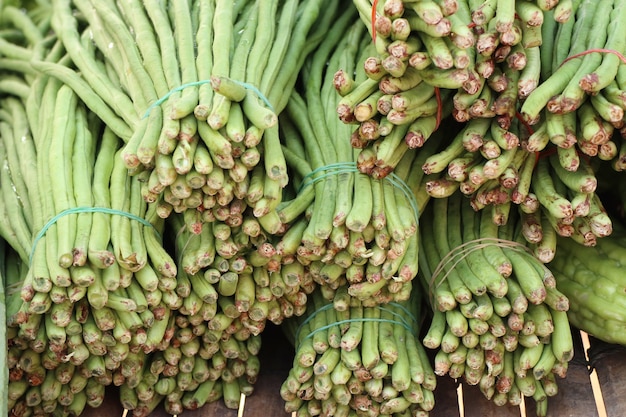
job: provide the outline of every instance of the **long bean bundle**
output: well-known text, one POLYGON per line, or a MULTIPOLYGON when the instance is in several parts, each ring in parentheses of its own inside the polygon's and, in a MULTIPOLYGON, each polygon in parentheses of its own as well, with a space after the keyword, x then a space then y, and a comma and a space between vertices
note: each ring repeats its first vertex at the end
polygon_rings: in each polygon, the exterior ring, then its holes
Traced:
MULTIPOLYGON (((29 202, 40 204, 40 212, 28 227, 35 232, 27 238, 33 244, 31 255, 22 260, 28 270, 19 284, 17 309, 13 309, 7 321, 9 326, 17 329, 14 351, 21 370, 31 361, 42 364, 12 381, 9 387, 26 383, 31 387, 24 393, 26 404, 33 408, 45 400, 45 413, 60 412, 78 415, 86 404, 96 407, 104 400, 104 387, 111 384, 112 372, 119 367, 130 350, 153 350, 164 337, 169 313, 162 302, 162 291, 167 282, 176 276, 176 264, 163 247, 159 237, 163 221, 156 216, 154 205, 150 211, 141 194, 140 177, 128 177, 120 158, 116 168, 115 157, 120 141, 98 123, 87 119, 85 108, 77 103, 73 92, 55 82, 50 82, 44 88, 50 92, 41 108, 66 113, 67 117, 57 117, 53 120, 58 128, 39 131, 33 128, 33 136, 3 136, 7 140, 18 140, 12 144, 19 150, 30 143, 37 152, 38 181, 29 185, 37 187, 38 199, 29 202), (55 389, 70 381, 75 374, 91 387, 86 392, 80 384, 72 392, 55 389), (60 200, 75 195, 90 198, 79 204, 60 200), (89 155, 96 169, 93 174, 83 168, 83 162, 89 164, 89 155), (51 178, 63 180, 62 184, 50 185, 51 178), (107 202, 90 200, 95 197, 107 196, 107 202), (65 134, 58 131, 61 127, 67 129, 65 134), (61 155, 56 151, 71 151, 61 155), (47 394, 37 396, 37 390, 47 394), (64 142, 54 144, 55 138, 64 142), (92 194, 92 187, 99 189, 92 194)), ((11 170, 13 177, 20 173, 11 170)), ((14 110, 20 109, 14 101, 14 110)), ((20 152, 23 159, 27 153, 20 152)))
POLYGON ((220 219, 219 212, 233 203, 249 208, 249 215, 265 219, 262 225, 271 231, 280 226, 270 214, 280 200, 281 190, 288 181, 284 158, 280 148, 277 115, 284 107, 304 58, 322 38, 324 24, 334 19, 338 4, 322 1, 252 2, 246 1, 170 2, 128 0, 121 3, 60 0, 53 2, 52 26, 71 56, 71 66, 38 61, 33 63, 34 67, 71 85, 92 110, 123 139, 125 145, 121 155, 130 174, 144 170, 148 179, 143 198, 162 205, 161 214, 195 210, 205 223, 220 219), (263 184, 260 189, 250 190, 250 184, 263 184), (83 45, 87 38, 92 44, 83 45))
POLYGON ((565 377, 568 363, 573 358, 573 348, 567 311, 570 305, 567 297, 557 289, 554 275, 532 254, 521 234, 521 221, 511 218, 505 226, 496 227, 486 209, 477 215, 460 195, 456 194, 445 199, 435 199, 422 218, 431 220, 432 227, 421 226, 421 241, 434 243, 422 246, 423 254, 420 258, 420 276, 430 298, 434 316, 423 342, 426 347, 436 349, 434 369, 438 375, 449 375, 453 378, 463 378, 469 385, 478 385, 485 397, 498 405, 519 404, 523 396, 534 398, 537 404, 537 415, 547 415, 547 397, 556 394, 555 376, 565 377))
POLYGON ((357 415, 363 413, 374 416, 383 415, 400 416, 409 415, 426 415, 435 406, 433 391, 436 385, 436 378, 425 350, 418 339, 419 325, 420 297, 406 302, 365 307, 354 298, 339 295, 331 302, 326 300, 320 291, 316 290, 311 298, 310 305, 305 315, 287 321, 285 327, 287 334, 295 345, 296 351, 293 366, 281 389, 286 411, 306 416, 323 414, 341 416, 357 415))
MULTIPOLYGON (((471 197, 475 210, 494 205, 502 215, 495 221, 504 221, 513 204, 518 205, 533 223, 538 235, 526 235, 530 244, 540 246, 537 253, 546 263, 554 253, 554 232, 592 246, 596 239, 611 233, 611 222, 594 190, 597 184, 591 157, 609 161, 619 170, 617 131, 622 128, 623 104, 620 98, 618 62, 624 50, 617 26, 624 8, 622 2, 607 1, 597 8, 595 2, 448 2, 441 4, 416 5, 393 0, 378 3, 355 1, 377 50, 366 62, 367 79, 359 82, 353 93, 346 92, 336 108, 341 120, 354 126, 351 144, 362 149, 359 159, 361 171, 383 177, 394 168, 397 160, 390 157, 422 146, 445 121, 454 120, 463 124, 422 166, 425 173, 433 176, 426 186, 431 196, 442 198, 458 191, 471 197), (588 29, 593 22, 609 29, 595 32, 588 29), (597 23, 594 16, 601 9, 602 20, 597 23), (428 103, 439 112, 427 112, 428 103), (542 240, 543 230, 549 238, 542 240)), ((338 83, 355 84, 343 70, 337 73, 338 83)))
POLYGON ((417 226, 420 210, 429 197, 419 187, 424 178, 419 168, 421 161, 437 149, 429 146, 422 155, 414 160, 414 155, 409 155, 400 161, 397 171, 387 179, 373 179, 357 170, 357 154, 345 139, 350 137, 350 128, 337 119, 335 112, 336 103, 340 98, 335 88, 334 75, 337 68, 347 65, 359 80, 365 76, 361 66, 363 58, 372 47, 362 38, 365 31, 353 8, 335 23, 318 50, 307 59, 299 80, 302 90, 293 93, 280 119, 284 135, 284 150, 293 181, 293 199, 286 198, 277 208, 278 217, 290 227, 277 239, 276 248, 285 268, 291 268, 294 263, 304 264, 316 283, 323 286, 329 299, 340 286, 347 286, 351 295, 365 302, 382 303, 392 300, 407 299, 416 270, 417 226))

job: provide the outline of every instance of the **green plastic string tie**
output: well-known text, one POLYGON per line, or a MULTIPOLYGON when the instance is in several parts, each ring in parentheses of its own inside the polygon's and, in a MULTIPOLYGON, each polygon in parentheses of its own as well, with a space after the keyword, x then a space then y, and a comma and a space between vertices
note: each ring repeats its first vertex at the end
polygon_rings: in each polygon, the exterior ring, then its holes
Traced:
MULTIPOLYGON (((308 173, 303 179, 301 184, 298 189, 298 193, 308 186, 312 185, 329 177, 345 173, 355 173, 365 175, 358 170, 355 162, 340 162, 326 165, 317 168, 308 173), (319 175, 316 174, 323 173, 319 175)), ((395 187, 399 189, 408 201, 415 216, 416 224, 419 224, 419 208, 413 192, 406 182, 396 174, 392 173, 382 179, 388 182, 395 187)), ((371 180, 378 180, 373 178, 371 180)))
POLYGON ((251 84, 245 82, 241 82, 236 80, 231 80, 234 82, 255 93, 272 112, 276 113, 275 109, 274 108, 267 97, 255 86, 251 84))
MULTIPOLYGON (((182 260, 185 253, 191 242, 195 238, 200 238, 199 234, 189 232, 189 235, 186 240, 184 245, 180 250, 178 258, 178 265, 182 265, 182 260)), ((175 241, 179 239, 185 231, 188 231, 187 225, 185 223, 178 231, 176 234, 175 241)), ((203 226, 207 228, 207 225, 203 226)))
MULTIPOLYGON (((183 90, 186 88, 206 84, 211 82, 211 79, 202 80, 186 83, 174 88, 168 92, 163 96, 149 106, 141 119, 148 117, 153 108, 157 107, 164 103, 171 95, 175 93, 183 90)), ((273 107, 267 97, 255 86, 251 84, 244 82, 236 80, 230 80, 244 87, 244 88, 253 92, 257 95, 272 112, 276 113, 273 107)))
POLYGON ((404 327, 412 331, 412 323, 406 319, 408 317, 414 324, 418 324, 417 320, 409 310, 404 306, 400 304, 396 303, 388 304, 398 308, 404 312, 404 316, 399 313, 379 304, 378 308, 382 311, 387 312, 396 317, 404 323, 404 327))
POLYGON ((310 172, 304 177, 300 186, 297 191, 298 193, 308 186, 316 183, 326 178, 343 173, 359 173, 355 163, 347 162, 340 162, 319 167, 315 169, 310 172), (325 172, 324 174, 319 176, 314 176, 321 172, 325 172))
POLYGON ((416 224, 419 224, 419 208, 415 196, 413 192, 406 182, 395 173, 392 173, 383 179, 387 181, 400 190, 405 197, 408 201, 410 205, 416 220, 416 224))
MULTIPOLYGON (((303 338, 307 339, 320 332, 342 324, 357 322, 368 322, 389 323, 402 326, 408 331, 415 336, 417 335, 413 326, 407 319, 408 318, 416 324, 418 324, 417 320, 411 312, 404 306, 394 302, 383 305, 378 305, 374 307, 364 307, 367 308, 376 308, 389 313, 390 313, 399 320, 394 320, 378 318, 364 318, 366 317, 341 320, 336 322, 327 324, 311 331, 303 338), (387 306, 392 306, 400 309, 406 314, 407 318, 395 311, 386 307, 387 306)), ((316 310, 301 323, 296 330, 295 339, 296 346, 298 345, 301 329, 313 319, 318 314, 334 307, 333 303, 329 303, 316 310)))
MULTIPOLYGON (((460 262, 473 252, 489 246, 494 246, 511 249, 523 254, 534 256, 531 250, 526 246, 518 242, 494 237, 484 237, 465 242, 448 252, 440 261, 433 271, 428 283, 429 291, 429 297, 431 301, 431 306, 435 307, 435 290, 444 282, 455 267, 460 262)), ((547 267, 542 263, 545 271, 547 267)))
POLYGON ((62 217, 72 214, 87 213, 103 213, 123 216, 141 223, 146 226, 151 227, 160 239, 160 235, 154 227, 154 225, 145 219, 134 214, 106 207, 98 207, 84 206, 82 207, 75 207, 64 210, 54 216, 43 226, 34 239, 32 248, 29 257, 29 265, 32 264, 32 259, 34 255, 37 244, 46 233, 48 229, 62 217))

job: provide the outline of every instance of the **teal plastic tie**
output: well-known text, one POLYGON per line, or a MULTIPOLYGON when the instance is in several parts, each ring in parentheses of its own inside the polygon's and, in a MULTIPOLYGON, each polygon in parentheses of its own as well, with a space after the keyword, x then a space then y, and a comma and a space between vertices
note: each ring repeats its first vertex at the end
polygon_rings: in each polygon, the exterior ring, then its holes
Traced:
MULTIPOLYGON (((319 167, 311 171, 304 177, 300 186, 298 189, 298 193, 308 186, 312 185, 329 177, 345 173, 356 173, 362 175, 367 175, 360 172, 357 167, 355 162, 340 162, 319 167)), ((400 190, 409 203, 413 212, 417 224, 419 224, 419 208, 413 192, 406 182, 396 174, 392 172, 382 180, 387 181, 392 185, 400 190)))
MULTIPOLYGON (((144 114, 142 118, 148 117, 153 108, 157 107, 164 103, 171 95, 175 93, 183 90, 186 88, 206 84, 211 82, 210 78, 205 80, 202 80, 186 83, 174 88, 168 92, 163 96, 149 106, 144 114)), ((255 86, 251 84, 244 82, 236 80, 230 80, 255 93, 265 104, 271 111, 275 113, 275 111, 273 107, 265 95, 255 86)))
MULTIPOLYGON (((341 320, 334 323, 330 323, 313 330, 303 337, 307 339, 320 332, 342 324, 357 322, 370 322, 389 323, 402 326, 412 334, 416 336, 413 324, 418 324, 417 320, 411 312, 404 306, 398 303, 392 302, 384 305, 378 305, 374 307, 365 307, 368 308, 377 308, 383 311, 391 313, 393 316, 398 318, 398 320, 371 318, 358 318, 341 320), (407 317, 387 307, 388 306, 399 308, 407 317)), ((334 307, 333 303, 329 303, 316 310, 303 321, 296 331, 295 338, 295 343, 297 347, 300 336, 301 329, 313 319, 318 314, 334 307)))
POLYGON ((54 216, 43 226, 34 239, 32 248, 29 257, 29 264, 32 264, 32 259, 34 255, 37 244, 46 233, 51 226, 57 222, 60 218, 71 214, 90 213, 103 213, 123 216, 141 223, 152 228, 159 237, 161 236, 154 227, 154 225, 145 219, 130 213, 105 207, 98 207, 84 206, 82 207, 76 207, 64 210, 54 216))

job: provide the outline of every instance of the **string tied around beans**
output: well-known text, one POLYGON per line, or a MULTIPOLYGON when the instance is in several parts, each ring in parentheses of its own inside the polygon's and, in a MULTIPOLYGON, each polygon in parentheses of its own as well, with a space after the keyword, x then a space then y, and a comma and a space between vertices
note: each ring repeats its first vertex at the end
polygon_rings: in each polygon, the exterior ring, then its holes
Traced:
MULTIPOLYGON (((362 317, 351 319, 347 319, 339 320, 333 323, 329 323, 318 328, 312 330, 304 336, 305 339, 311 337, 315 334, 336 326, 356 322, 370 322, 389 323, 401 326, 415 336, 418 336, 415 329, 419 323, 416 317, 403 305, 395 302, 391 302, 383 305, 379 304, 368 308, 375 308, 389 313, 397 319, 392 320, 383 318, 372 318, 362 317), (386 306, 391 306, 399 309, 407 316, 405 317, 386 306), (406 317, 412 321, 410 323, 406 317)), ((296 349, 300 337, 300 333, 303 327, 313 320, 317 315, 335 307, 333 303, 328 303, 311 313, 298 327, 295 334, 295 339, 296 349)))
MULTIPOLYGON (((150 112, 155 108, 166 102, 172 94, 183 90, 189 87, 198 86, 212 83, 213 79, 206 79, 185 83, 172 89, 165 94, 150 105, 142 117, 144 119, 149 116, 150 112)), ((229 81, 234 83, 257 95, 270 110, 275 113, 274 108, 267 97, 255 86, 249 83, 229 78, 229 81)))
POLYGON ((434 309, 436 304, 432 298, 435 294, 435 290, 446 280, 448 276, 457 264, 463 260, 471 253, 482 249, 489 246, 496 246, 502 248, 508 248, 520 252, 529 254, 534 257, 532 250, 526 246, 518 242, 494 237, 484 237, 465 242, 454 248, 444 256, 434 269, 431 277, 428 283, 428 293, 431 303, 431 305, 434 309))
MULTIPOLYGON (((194 233, 190 233, 183 246, 180 250, 180 252, 178 256, 178 264, 182 266, 182 262, 183 256, 189 246, 192 239, 193 238, 198 235, 194 233)), ((176 234, 175 235, 175 241, 177 241, 180 237, 188 228, 186 224, 183 224, 178 230, 176 234)))
MULTIPOLYGON (((345 173, 353 173, 361 175, 367 175, 359 171, 356 162, 339 162, 318 167, 304 176, 300 185, 297 191, 298 194, 305 188, 329 177, 345 173)), ((390 184, 399 189, 406 198, 410 205, 414 215, 417 224, 419 224, 419 219, 420 215, 417 201, 413 192, 407 183, 396 174, 392 172, 387 176, 381 179, 377 179, 371 178, 371 180, 386 181, 390 184)))
POLYGON ((623 64, 626 64, 626 58, 623 54, 618 51, 610 49, 602 48, 594 48, 592 49, 586 50, 568 57, 560 64, 562 65, 571 60, 593 53, 602 53, 613 54, 617 56, 623 64))
POLYGON ((31 265, 37 244, 45 235, 49 228, 57 222, 62 217, 73 214, 86 213, 102 213, 123 216, 136 221, 144 225, 152 228, 159 239, 160 239, 160 235, 152 223, 147 220, 132 213, 106 207, 84 206, 77 207, 73 207, 62 211, 51 218, 41 229, 34 238, 31 251, 29 257, 29 265, 31 265))

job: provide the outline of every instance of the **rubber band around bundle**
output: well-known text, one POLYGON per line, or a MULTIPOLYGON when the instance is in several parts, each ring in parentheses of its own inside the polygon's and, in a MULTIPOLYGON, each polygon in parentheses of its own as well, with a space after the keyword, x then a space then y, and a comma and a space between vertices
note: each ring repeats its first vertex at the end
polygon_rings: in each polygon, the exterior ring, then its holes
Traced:
MULTIPOLYGON (((357 173, 363 175, 367 175, 360 172, 357 167, 355 162, 340 162, 319 167, 311 171, 304 177, 300 186, 297 191, 299 193, 305 188, 331 176, 338 175, 344 173, 357 173), (322 172, 326 172, 324 174, 317 176, 315 175, 322 172)), ((399 189, 408 200, 415 217, 416 224, 419 224, 419 208, 415 197, 411 189, 405 181, 393 172, 383 179, 399 189)))
MULTIPOLYGON (((170 96, 176 92, 182 91, 186 88, 206 84, 208 84, 212 81, 209 79, 186 83, 174 88, 168 92, 163 96, 150 105, 146 110, 142 118, 148 117, 153 108, 157 107, 164 103, 170 96)), ((271 111, 275 113, 274 109, 267 97, 255 86, 251 84, 244 82, 236 80, 231 80, 234 82, 255 93, 264 103, 271 111)))
POLYGON ((376 16, 376 12, 378 0, 374 0, 372 4, 371 15, 371 23, 372 39, 375 44, 376 41, 376 21, 377 17, 376 16))
MULTIPOLYGON (((364 317, 351 319, 339 320, 333 323, 330 323, 313 330, 308 333, 304 338, 305 339, 312 337, 317 333, 343 324, 359 322, 369 322, 388 323, 400 325, 417 337, 416 331, 412 325, 414 323, 417 327, 418 321, 414 316, 407 308, 400 304, 392 302, 384 305, 379 305, 365 308, 377 308, 382 311, 390 313, 400 320, 396 320, 373 318, 366 318, 364 317), (386 307, 391 306, 401 309, 413 323, 408 322, 405 317, 404 317, 397 312, 386 307)), ((314 319, 317 314, 324 312, 334 307, 333 303, 329 303, 316 310, 303 321, 297 328, 294 341, 297 348, 301 330, 304 326, 314 319)))
MULTIPOLYGON (((180 250, 180 253, 178 259, 178 265, 182 265, 182 259, 185 252, 191 241, 194 237, 198 237, 199 239, 199 234, 189 233, 189 235, 183 246, 180 250)), ((177 241, 184 232, 184 231, 188 229, 186 224, 184 224, 177 232, 175 237, 175 241, 177 241)))
POLYGON ((577 58, 593 53, 604 53, 616 55, 622 62, 622 63, 626 64, 626 58, 623 54, 618 51, 610 49, 597 48, 586 50, 568 57, 562 61, 561 65, 573 59, 577 58))
POLYGON ((428 283, 429 296, 431 300, 431 307, 435 308, 434 298, 433 300, 435 290, 441 285, 457 264, 467 257, 471 253, 482 248, 493 245, 526 253, 534 256, 531 250, 526 246, 518 242, 504 239, 488 237, 484 237, 465 242, 453 249, 442 258, 435 268, 428 283), (446 268, 450 268, 439 278, 446 268), (454 261, 451 266, 448 263, 454 261))
POLYGON ((440 126, 442 119, 443 108, 443 104, 439 87, 434 87, 434 92, 437 103, 436 122, 435 131, 436 129, 437 131, 440 126))
POLYGON ((29 264, 31 264, 36 248, 38 242, 46 233, 50 227, 58 221, 58 219, 71 214, 90 213, 103 213, 123 216, 141 223, 152 228, 158 236, 159 235, 158 231, 154 228, 154 225, 145 219, 131 213, 105 207, 100 207, 84 206, 82 207, 75 207, 64 210, 54 216, 43 226, 34 239, 31 251, 29 257, 29 264))

